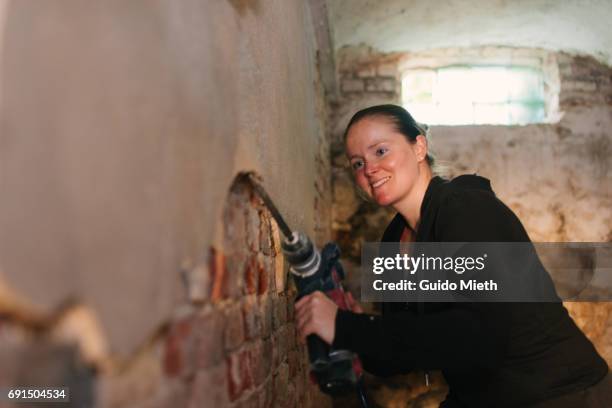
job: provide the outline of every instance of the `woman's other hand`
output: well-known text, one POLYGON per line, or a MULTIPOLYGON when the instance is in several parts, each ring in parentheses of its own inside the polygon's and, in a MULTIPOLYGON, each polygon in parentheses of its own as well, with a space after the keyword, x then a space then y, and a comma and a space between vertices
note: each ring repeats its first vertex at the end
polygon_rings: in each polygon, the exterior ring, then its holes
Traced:
POLYGON ((327 343, 331 345, 334 339, 335 333, 335 320, 338 308, 333 301, 320 291, 316 291, 301 298, 295 305, 296 318, 297 326, 301 340, 304 341, 307 336, 311 334, 315 334, 327 343))

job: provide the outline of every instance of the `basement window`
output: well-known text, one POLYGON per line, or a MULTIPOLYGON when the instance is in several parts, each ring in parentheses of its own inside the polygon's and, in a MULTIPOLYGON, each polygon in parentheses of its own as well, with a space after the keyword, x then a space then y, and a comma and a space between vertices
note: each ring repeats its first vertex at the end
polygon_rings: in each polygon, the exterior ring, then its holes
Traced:
POLYGON ((402 101, 405 108, 420 122, 437 125, 465 125, 478 124, 519 125, 545 122, 546 112, 543 72, 538 68, 526 66, 448 66, 431 69, 407 69, 402 74, 402 101))

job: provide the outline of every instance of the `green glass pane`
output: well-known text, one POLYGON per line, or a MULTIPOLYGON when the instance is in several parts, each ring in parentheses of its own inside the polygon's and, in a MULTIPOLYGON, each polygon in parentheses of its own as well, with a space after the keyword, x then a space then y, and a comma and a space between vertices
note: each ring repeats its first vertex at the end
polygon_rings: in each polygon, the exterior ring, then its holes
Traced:
POLYGON ((508 72, 507 84, 509 91, 509 101, 543 101, 543 81, 541 73, 533 69, 517 68, 510 68, 508 72))
POLYGON ((542 122, 545 116, 544 105, 530 104, 512 103, 508 105, 508 109, 510 117, 510 122, 513 124, 522 124, 535 123, 542 122))

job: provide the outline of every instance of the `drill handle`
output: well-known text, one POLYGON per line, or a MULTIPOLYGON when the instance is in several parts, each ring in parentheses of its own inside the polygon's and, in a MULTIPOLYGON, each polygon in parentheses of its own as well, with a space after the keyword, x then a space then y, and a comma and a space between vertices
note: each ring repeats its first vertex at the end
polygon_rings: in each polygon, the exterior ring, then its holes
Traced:
POLYGON ((309 359, 311 364, 311 368, 315 373, 324 371, 328 368, 329 364, 329 357, 330 347, 319 336, 312 334, 306 338, 309 359))

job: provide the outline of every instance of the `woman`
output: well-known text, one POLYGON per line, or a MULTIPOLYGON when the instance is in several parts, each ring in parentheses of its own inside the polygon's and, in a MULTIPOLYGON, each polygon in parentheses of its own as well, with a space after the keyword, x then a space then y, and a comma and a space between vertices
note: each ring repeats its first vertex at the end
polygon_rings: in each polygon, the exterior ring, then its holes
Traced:
MULTIPOLYGON (((469 303, 419 304, 385 303, 381 316, 365 315, 355 301, 351 312, 340 310, 319 291, 296 302, 296 318, 300 336, 315 334, 337 349, 349 349, 359 354, 366 370, 376 375, 386 376, 418 369, 441 369, 449 385, 449 394, 440 407, 605 407, 612 402, 604 399, 603 393, 609 391, 608 366, 574 323, 561 303, 469 303)), ((356 112, 345 130, 345 145, 357 185, 378 204, 394 208, 398 212, 385 231, 382 241, 453 242, 529 242, 527 234, 515 214, 497 199, 486 179, 476 176, 461 176, 449 181, 433 175, 434 160, 429 152, 424 130, 403 108, 393 105, 379 105, 356 112)))

